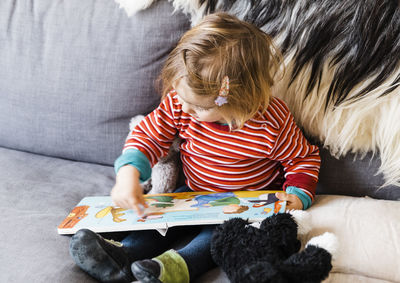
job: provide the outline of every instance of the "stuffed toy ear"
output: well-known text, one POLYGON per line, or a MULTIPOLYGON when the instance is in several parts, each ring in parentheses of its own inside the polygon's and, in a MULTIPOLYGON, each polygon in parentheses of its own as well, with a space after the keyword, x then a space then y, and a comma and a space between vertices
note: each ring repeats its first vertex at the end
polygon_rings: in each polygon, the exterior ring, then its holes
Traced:
POLYGON ((291 215, 287 213, 280 213, 267 218, 262 221, 260 228, 261 231, 265 232, 266 235, 268 235, 269 241, 273 242, 277 249, 280 249, 281 253, 287 257, 294 253, 298 252, 301 246, 301 242, 297 238, 297 225, 291 215))
POLYGON ((274 233, 278 234, 275 236, 280 236, 281 237, 287 235, 297 235, 297 225, 292 216, 288 213, 280 213, 264 219, 261 223, 260 228, 262 230, 270 233, 274 233))
POLYGON ((132 117, 130 121, 129 127, 130 131, 134 131, 133 130, 140 122, 144 117, 143 115, 137 115, 133 117, 132 117))
POLYGON ((314 237, 309 240, 306 245, 306 249, 309 246, 315 246, 324 249, 330 253, 332 255, 333 259, 335 259, 339 248, 339 243, 337 238, 334 234, 329 232, 325 232, 325 233, 319 236, 314 237))
POLYGON ((331 261, 332 257, 330 253, 324 249, 311 245, 299 253, 294 254, 278 266, 281 273, 286 275, 285 276, 289 279, 288 282, 320 282, 326 278, 332 268, 331 261))
POLYGON ((268 234, 270 239, 275 239, 280 242, 280 245, 287 255, 297 252, 300 248, 301 244, 297 239, 297 225, 292 216, 288 213, 280 213, 267 218, 262 221, 260 228, 260 230, 264 231, 268 234))
POLYGON ((332 268, 331 261, 338 248, 338 241, 336 236, 331 233, 327 232, 322 235, 312 238, 306 245, 305 249, 301 252, 291 256, 280 265, 279 269, 293 280, 293 282, 320 282, 328 276, 330 271, 332 268))
MULTIPOLYGON (((249 222, 240 218, 233 218, 216 227, 211 242, 211 255, 216 264, 220 266, 231 282, 264 282, 259 280, 249 281, 247 279, 250 278, 261 278, 255 274, 251 273, 253 263, 263 262, 263 258, 265 254, 266 249, 263 245, 271 245, 271 243, 268 239, 268 235, 259 229, 249 225, 249 222), (243 278, 247 278, 245 281, 243 278)), ((263 267, 254 267, 256 268, 263 269, 263 267)))
MULTIPOLYGON (((211 246, 211 253, 212 257, 216 264, 220 266, 225 270, 230 270, 230 268, 225 265, 235 265, 235 262, 230 263, 225 257, 230 255, 227 251, 234 252, 237 241, 241 241, 239 240, 246 235, 246 231, 249 222, 243 219, 239 218, 233 218, 216 227, 212 237, 211 246)), ((239 253, 241 252, 237 251, 239 253)))

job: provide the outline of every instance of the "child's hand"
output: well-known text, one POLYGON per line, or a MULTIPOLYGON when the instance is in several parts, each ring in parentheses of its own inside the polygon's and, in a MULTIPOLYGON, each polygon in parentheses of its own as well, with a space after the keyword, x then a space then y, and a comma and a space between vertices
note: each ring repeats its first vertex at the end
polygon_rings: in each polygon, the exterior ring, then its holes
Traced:
POLYGON ((119 169, 116 179, 116 183, 111 192, 111 196, 113 201, 116 206, 127 209, 134 209, 140 217, 143 213, 143 208, 148 207, 143 196, 143 190, 141 186, 139 181, 140 173, 135 167, 128 165, 119 169))
POLYGON ((298 210, 302 210, 303 208, 303 204, 302 202, 296 195, 292 194, 288 194, 285 192, 279 192, 275 193, 275 195, 278 199, 283 201, 287 201, 286 205, 286 209, 289 210, 293 210, 291 209, 298 210))

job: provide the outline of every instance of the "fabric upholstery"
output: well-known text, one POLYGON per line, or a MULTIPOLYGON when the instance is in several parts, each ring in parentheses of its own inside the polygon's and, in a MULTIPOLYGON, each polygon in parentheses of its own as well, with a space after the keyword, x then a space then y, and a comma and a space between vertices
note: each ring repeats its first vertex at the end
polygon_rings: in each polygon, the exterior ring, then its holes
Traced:
POLYGON ((186 17, 178 12, 173 14, 173 6, 166 1, 156 2, 150 9, 140 12, 129 19, 126 14, 114 1, 106 0, 35 0, 29 1, 1 0, 0 8, 0 146, 52 156, 111 165, 121 152, 124 140, 129 130, 129 121, 132 116, 149 113, 160 102, 160 97, 155 88, 155 80, 159 73, 161 65, 182 34, 190 25, 186 17))
POLYGON ((392 281, 382 280, 374 278, 364 276, 355 274, 337 273, 331 272, 328 278, 323 281, 323 283, 393 283, 392 281))
MULTIPOLYGON (((2 212, 0 219, 0 282, 69 282, 90 283, 95 281, 79 269, 73 262, 68 253, 69 237, 57 235, 57 226, 69 212, 83 197, 91 195, 108 195, 115 181, 115 174, 112 165, 121 152, 131 116, 149 113, 160 101, 154 86, 154 81, 162 63, 183 32, 189 28, 189 22, 181 13, 172 14, 174 8, 166 1, 158 1, 150 8, 130 18, 111 0, 0 0, 0 205, 2 212)), ((395 202, 336 196, 317 196, 311 209, 314 229, 310 235, 331 231, 339 237, 342 254, 334 264, 334 271, 325 283, 363 282, 376 283, 400 281, 399 204, 395 202)), ((351 155, 337 161, 325 151, 321 151, 322 165, 317 193, 326 194, 368 195, 378 198, 400 199, 398 191, 386 189, 376 190, 383 183, 381 175, 374 176, 380 157, 354 162, 351 155)), ((196 282, 229 282, 225 274, 217 268, 200 277, 196 282)), ((104 237, 119 240, 125 233, 110 233, 104 237)))
POLYGON ((355 155, 350 153, 345 156, 338 159, 332 156, 327 149, 320 148, 321 164, 319 179, 316 192, 318 194, 333 194, 353 196, 367 196, 379 199, 396 200, 400 200, 400 187, 391 185, 383 187, 381 187, 385 182, 382 174, 377 174, 380 164, 380 159, 378 154, 374 156, 370 153, 363 158, 358 157, 355 155))
POLYGON ((84 195, 107 195, 113 183, 114 173, 112 167, 70 161, 0 148, 0 205, 2 209, 2 216, 0 220, 0 248, 1 252, 0 261, 0 282, 96 282, 78 269, 70 258, 68 250, 69 236, 61 236, 57 234, 57 227, 72 208, 84 195))
MULTIPOLYGON (((85 196, 108 195, 115 181, 115 175, 113 167, 72 161, 49 157, 7 149, 0 147, 0 206, 2 211, 0 219, 0 282, 11 282, 15 283, 30 282, 38 283, 47 282, 65 283, 70 282, 89 283, 97 282, 78 268, 68 253, 70 236, 57 235, 57 227, 68 214, 73 207, 85 196)), ((229 282, 223 272, 219 269, 214 269, 200 278, 195 282, 229 282)), ((116 240, 121 240, 125 233, 105 233, 104 237, 116 240)))
POLYGON ((333 267, 332 272, 335 273, 352 274, 392 282, 400 282, 400 201, 379 200, 368 198, 329 195, 325 196, 316 196, 316 202, 309 210, 311 217, 312 229, 307 238, 322 234, 325 232, 333 232, 338 238, 339 244, 339 248, 336 259, 332 262, 333 267))
MULTIPOLYGON (((0 206, 2 210, 0 221, 0 251, 0 282, 95 282, 74 264, 68 253, 69 236, 57 235, 57 227, 72 208, 84 197, 90 195, 107 195, 114 184, 115 173, 112 167, 65 160, 37 155, 8 149, 0 148, 0 206)), ((337 234, 341 248, 338 260, 334 262, 334 274, 327 279, 326 283, 336 283, 351 282, 351 277, 357 282, 378 283, 388 281, 400 281, 398 269, 400 256, 400 235, 399 202, 340 196, 325 196, 317 195, 315 202, 309 211, 312 217, 312 230, 309 237, 329 231, 337 234), (369 281, 361 281, 365 277, 369 281)), ((229 282, 225 274, 218 267, 202 276, 195 282, 229 282)), ((125 233, 108 233, 105 237, 119 240, 125 233)))

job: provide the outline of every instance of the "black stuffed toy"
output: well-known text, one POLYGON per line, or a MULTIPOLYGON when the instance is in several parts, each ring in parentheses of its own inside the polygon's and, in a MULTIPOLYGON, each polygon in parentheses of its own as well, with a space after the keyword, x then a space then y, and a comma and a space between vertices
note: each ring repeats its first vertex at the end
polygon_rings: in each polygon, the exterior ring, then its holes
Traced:
POLYGON ((289 213, 278 214, 265 219, 260 223, 251 223, 238 217, 225 222, 216 228, 211 243, 211 251, 214 261, 224 270, 231 282, 255 282, 259 283, 264 282, 284 283, 295 282, 320 282, 328 276, 332 267, 331 263, 332 255, 337 247, 337 238, 331 233, 325 233, 320 236, 312 238, 307 244, 304 250, 300 251, 301 243, 297 236, 305 235, 309 230, 309 213, 302 211, 293 211, 289 213))

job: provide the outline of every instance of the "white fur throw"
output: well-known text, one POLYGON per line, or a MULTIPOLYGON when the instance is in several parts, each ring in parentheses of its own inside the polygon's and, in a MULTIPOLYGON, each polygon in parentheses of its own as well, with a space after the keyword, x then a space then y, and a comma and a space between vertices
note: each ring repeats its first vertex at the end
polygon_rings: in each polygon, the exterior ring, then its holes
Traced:
POLYGON ((153 0, 139 0, 141 1, 133 0, 115 0, 119 5, 120 3, 120 8, 126 9, 125 10, 128 16, 131 16, 137 12, 141 10, 143 10, 149 7, 153 2, 153 0))
MULTIPOLYGON (((189 15, 193 24, 197 23, 204 15, 218 11, 225 11, 253 23, 272 36, 276 45, 280 47, 283 53, 286 70, 284 74, 277 74, 277 78, 281 78, 273 89, 273 94, 287 102, 298 124, 308 136, 315 138, 337 158, 351 152, 363 158, 368 151, 380 156, 381 164, 378 174, 383 173, 387 185, 400 186, 400 26, 400 8, 398 1, 384 0, 351 0, 287 1, 217 0, 169 0, 175 8, 189 15)), ((154 1, 144 0, 115 0, 130 14, 148 7, 154 1)))

